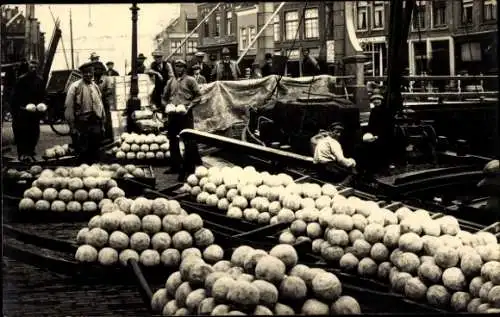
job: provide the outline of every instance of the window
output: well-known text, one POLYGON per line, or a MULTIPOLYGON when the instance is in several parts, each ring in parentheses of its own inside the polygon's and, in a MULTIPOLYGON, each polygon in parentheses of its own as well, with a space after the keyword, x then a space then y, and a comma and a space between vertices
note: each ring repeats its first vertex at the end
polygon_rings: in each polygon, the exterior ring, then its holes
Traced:
POLYGON ((468 25, 466 24, 472 24, 473 20, 473 0, 462 0, 462 8, 461 6, 462 12, 462 24, 468 25))
POLYGON ((279 42, 281 40, 280 31, 280 24, 279 15, 276 15, 274 18, 273 24, 274 40, 275 42, 279 42))
POLYGON ((227 11, 226 14, 226 33, 227 35, 231 35, 233 33, 232 26, 232 13, 231 11, 227 11))
POLYGON ((384 22, 385 18, 384 13, 384 2, 375 1, 373 10, 373 28, 378 29, 383 29, 384 27, 384 22))
POLYGON ((358 0, 356 9, 357 15, 357 29, 360 30, 366 30, 368 26, 368 20, 367 22, 368 14, 368 5, 367 1, 359 1, 358 0))
POLYGON ((305 12, 305 38, 308 39, 315 38, 319 38, 319 28, 318 13, 318 9, 316 8, 312 8, 310 9, 306 9, 305 12))
POLYGON ((432 11, 433 23, 433 27, 440 27, 445 26, 447 25, 446 18, 446 2, 444 1, 436 1, 432 3, 432 11))
POLYGON ((221 18, 219 13, 217 13, 215 17, 215 36, 220 36, 221 34, 221 18))
POLYGON ((181 43, 181 41, 179 40, 172 40, 171 43, 171 53, 172 53, 176 50, 178 51, 176 52, 179 52, 179 50, 177 50, 180 47, 181 43))
POLYGON ((295 40, 299 25, 299 19, 298 12, 296 11, 288 11, 290 12, 285 12, 285 39, 288 40, 295 40))
POLYGON ((187 52, 189 54, 194 54, 197 50, 197 41, 188 41, 187 52))
POLYGON ((461 45, 461 58, 463 62, 477 61, 481 61, 481 50, 480 43, 476 42, 472 42, 474 43, 466 43, 461 45))
POLYGON ((496 20, 497 18, 497 7, 496 0, 483 0, 483 20, 486 21, 496 20))
POLYGON ((195 19, 187 19, 187 31, 190 32, 194 30, 197 25, 197 20, 195 19))
MULTIPOLYGON (((255 38, 256 34, 256 28, 254 26, 250 26, 252 27, 249 27, 249 43, 248 43, 249 45, 251 41, 255 38)), ((252 48, 255 48, 255 42, 252 46, 252 48)))
MULTIPOLYGON (((203 24, 203 31, 204 37, 208 37, 210 36, 209 19, 206 19, 203 24)), ((203 11, 203 15, 205 18, 208 14, 208 11, 206 10, 203 11)))
POLYGON ((426 9, 425 2, 423 1, 417 1, 417 5, 415 6, 413 15, 412 26, 414 30, 418 30, 425 29, 425 17, 426 9))
POLYGON ((247 28, 241 28, 240 31, 240 49, 243 50, 247 48, 248 46, 248 35, 247 28))

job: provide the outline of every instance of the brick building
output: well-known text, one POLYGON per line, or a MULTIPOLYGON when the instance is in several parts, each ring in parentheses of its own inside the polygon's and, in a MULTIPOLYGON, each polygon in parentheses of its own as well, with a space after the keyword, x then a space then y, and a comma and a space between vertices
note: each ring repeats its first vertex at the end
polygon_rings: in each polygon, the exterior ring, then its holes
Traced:
MULTIPOLYGON (((406 64, 411 74, 455 75, 462 70, 466 70, 471 74, 497 72, 496 42, 498 34, 496 0, 436 0, 434 1, 417 1, 410 29, 406 54, 407 58, 406 64)), ((361 43, 365 53, 371 59, 366 65, 366 75, 378 76, 386 73, 387 63, 387 37, 389 21, 389 1, 356 1, 354 11, 356 34, 361 43)))
MULTIPOLYGON (((214 55, 219 59, 222 48, 227 47, 230 51, 233 58, 238 57, 237 25, 235 8, 240 4, 227 2, 222 4, 199 29, 199 36, 198 49, 204 52, 208 55, 214 55)), ((203 2, 198 4, 198 22, 200 22, 218 3, 203 2)))
MULTIPOLYGON (((186 37, 198 24, 197 19, 198 14, 197 9, 197 5, 194 3, 182 3, 180 6, 180 12, 179 16, 168 24, 160 33, 155 36, 156 45, 156 49, 162 51, 167 57, 178 48, 186 37)), ((198 43, 198 33, 195 32, 177 52, 172 57, 173 59, 180 58, 190 60, 197 51, 198 43)))
MULTIPOLYGON (((324 64, 327 59, 327 41, 333 39, 333 2, 321 1, 323 2, 311 2, 307 3, 301 2, 287 2, 275 18, 273 26, 274 27, 275 53, 289 57, 289 61, 287 67, 287 74, 295 77, 300 75, 300 70, 301 48, 309 48, 311 56, 316 57, 320 63, 324 64), (299 23, 303 14, 304 17, 302 23, 299 23)), ((279 4, 275 4, 276 9, 279 4)))

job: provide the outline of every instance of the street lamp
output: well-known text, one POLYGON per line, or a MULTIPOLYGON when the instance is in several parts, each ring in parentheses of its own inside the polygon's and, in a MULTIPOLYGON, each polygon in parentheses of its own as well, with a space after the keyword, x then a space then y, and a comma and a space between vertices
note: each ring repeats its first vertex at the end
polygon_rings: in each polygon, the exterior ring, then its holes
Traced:
POLYGON ((132 13, 132 56, 131 60, 132 66, 131 76, 130 93, 129 98, 127 102, 127 132, 135 132, 136 130, 135 122, 132 119, 132 115, 135 110, 139 110, 141 105, 138 96, 139 91, 138 86, 137 61, 137 27, 138 13, 139 9, 137 6, 137 2, 133 2, 132 6, 130 9, 132 13))

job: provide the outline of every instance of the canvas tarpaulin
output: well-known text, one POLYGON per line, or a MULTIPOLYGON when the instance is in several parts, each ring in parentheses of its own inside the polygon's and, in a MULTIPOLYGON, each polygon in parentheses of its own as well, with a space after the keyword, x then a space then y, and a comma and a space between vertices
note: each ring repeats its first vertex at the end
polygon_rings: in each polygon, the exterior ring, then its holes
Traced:
POLYGON ((279 76, 274 75, 263 78, 237 81, 218 81, 208 84, 201 85, 202 97, 201 104, 194 108, 195 128, 200 131, 211 132, 225 130, 239 122, 245 122, 248 120, 249 108, 260 108, 265 106, 276 97, 275 86, 279 83, 277 98, 294 98, 305 94, 309 91, 315 94, 328 94, 335 83, 336 78, 328 75, 323 75, 312 77, 293 78, 283 77, 279 80, 279 76))

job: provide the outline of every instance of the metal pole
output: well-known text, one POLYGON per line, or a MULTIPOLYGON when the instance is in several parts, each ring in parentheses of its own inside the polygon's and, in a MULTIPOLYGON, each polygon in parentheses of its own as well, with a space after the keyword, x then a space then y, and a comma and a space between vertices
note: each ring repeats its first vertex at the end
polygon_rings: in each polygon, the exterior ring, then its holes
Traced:
POLYGON ((72 70, 75 69, 74 56, 73 36, 72 19, 72 13, 70 8, 70 41, 71 59, 71 64, 72 70))
POLYGON ((282 2, 279 6, 271 16, 261 29, 254 38, 249 44, 245 50, 240 56, 236 62, 236 64, 240 64, 239 63, 244 57, 248 52, 256 41, 257 41, 260 36, 271 22, 273 21, 274 17, 278 14, 281 9, 286 3, 287 2, 282 2))
POLYGON ((132 13, 132 65, 131 64, 132 70, 131 75, 130 94, 129 98, 127 102, 127 130, 130 132, 137 131, 133 120, 132 119, 132 115, 135 110, 139 110, 141 105, 140 99, 138 97, 139 90, 138 87, 137 62, 137 27, 138 13, 139 9, 137 6, 137 2, 133 2, 132 6, 130 9, 132 13))
POLYGON ((172 56, 176 54, 178 51, 186 42, 198 29, 220 6, 223 3, 218 3, 203 19, 203 20, 199 22, 197 26, 188 34, 178 47, 165 58, 165 60, 169 60, 172 56))

